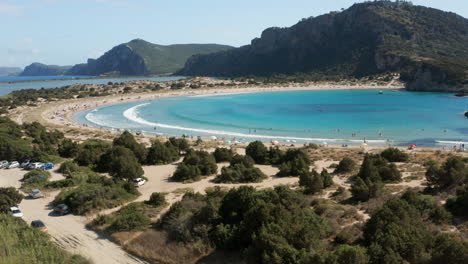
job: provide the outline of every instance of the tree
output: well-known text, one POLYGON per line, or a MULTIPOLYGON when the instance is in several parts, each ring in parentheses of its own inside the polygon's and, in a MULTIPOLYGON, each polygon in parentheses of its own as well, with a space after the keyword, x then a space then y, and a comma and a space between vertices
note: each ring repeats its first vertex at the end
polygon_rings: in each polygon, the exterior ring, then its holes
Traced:
POLYGON ((347 157, 344 157, 340 162, 335 170, 335 173, 348 173, 353 171, 356 166, 356 162, 352 159, 347 157))
POLYGON ((71 158, 76 156, 79 150, 79 145, 75 142, 70 139, 65 139, 59 144, 58 151, 59 155, 66 158, 71 158))
POLYGON ((468 182, 468 168, 462 158, 457 156, 455 156, 447 159, 441 167, 433 164, 427 169, 426 174, 426 178, 429 184, 441 190, 452 189, 458 186, 468 182))
POLYGON ((130 181, 136 178, 143 176, 144 172, 140 164, 132 151, 127 148, 119 146, 115 146, 102 157, 100 162, 101 166, 106 166, 102 164, 107 164, 109 173, 112 176, 130 181))
POLYGON ((255 141, 250 143, 249 144, 246 148, 246 155, 252 157, 254 161, 258 164, 267 164, 268 150, 265 146, 261 141, 255 141))
POLYGON ((179 152, 177 148, 170 143, 169 144, 165 143, 164 144, 159 141, 155 140, 149 149, 147 154, 146 163, 152 165, 166 164, 169 163, 176 161, 179 159, 179 152))
POLYGON ((14 188, 13 187, 9 187, 5 188, 6 187, 0 187, 0 213, 5 213, 9 212, 10 208, 19 204, 20 204, 24 196, 20 193, 14 188))
POLYGON ((351 186, 351 192, 353 196, 353 198, 359 201, 367 201, 370 197, 370 193, 369 188, 363 179, 357 176, 355 180, 351 186))
POLYGON ((184 138, 179 138, 171 137, 170 139, 169 137, 169 142, 178 149, 179 155, 183 150, 185 152, 189 150, 190 146, 188 141, 184 138))
POLYGON ((130 132, 126 131, 119 136, 119 137, 114 139, 113 144, 115 146, 120 146, 125 147, 131 150, 140 163, 144 163, 146 159, 146 150, 144 146, 144 145, 138 143, 130 132))
POLYGON ((324 188, 327 188, 333 185, 333 181, 332 177, 324 167, 320 175, 322 179, 324 188))
POLYGON ((396 148, 388 148, 384 150, 380 155, 388 161, 391 162, 404 162, 408 161, 409 157, 407 153, 402 152, 400 149, 396 148))
POLYGON ((88 140, 82 144, 81 144, 77 155, 75 161, 81 166, 96 165, 100 159, 102 155, 108 151, 111 147, 110 143, 100 140, 88 140))
POLYGON ((338 264, 365 264, 369 263, 369 259, 366 252, 366 249, 362 247, 358 246, 340 245, 341 246, 337 247, 329 259, 327 263, 338 264))
POLYGON ((446 206, 453 214, 461 216, 468 216, 468 185, 464 185, 464 186, 458 188, 456 192, 456 196, 448 200, 446 206))
POLYGON ((216 148, 213 154, 215 158, 217 163, 224 162, 230 162, 232 159, 234 155, 233 151, 231 149, 225 148, 216 148))

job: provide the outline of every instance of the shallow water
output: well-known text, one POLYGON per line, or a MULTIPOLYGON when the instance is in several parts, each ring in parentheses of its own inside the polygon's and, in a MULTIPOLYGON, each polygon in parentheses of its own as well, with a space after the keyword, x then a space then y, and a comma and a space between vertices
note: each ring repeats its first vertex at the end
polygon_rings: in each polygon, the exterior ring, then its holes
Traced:
POLYGON ((5 95, 13 91, 17 90, 26 89, 30 89, 53 88, 66 86, 74 84, 106 84, 109 82, 122 82, 139 80, 143 80, 162 81, 160 82, 179 80, 186 77, 175 76, 159 77, 152 77, 110 78, 84 79, 87 76, 36 76, 34 77, 0 77, 0 82, 14 82, 12 83, 0 83, 0 96, 5 95), (64 79, 76 78, 69 80, 55 80, 58 79, 64 79), (34 82, 17 82, 20 81, 30 81, 35 80, 34 82), (52 81, 46 81, 48 80, 54 80, 52 81))
POLYGON ((385 91, 383 95, 374 90, 343 90, 339 91, 296 91, 227 95, 199 96, 166 98, 140 102, 133 102, 107 106, 75 114, 77 120, 86 124, 106 128, 119 128, 168 135, 218 136, 231 140, 250 140, 254 139, 324 143, 335 144, 340 143, 359 144, 365 140, 371 144, 406 144, 413 143, 423 146, 438 146, 437 141, 446 141, 447 145, 453 142, 468 142, 468 119, 462 114, 468 109, 468 98, 461 98, 442 93, 423 93, 396 91, 385 91))

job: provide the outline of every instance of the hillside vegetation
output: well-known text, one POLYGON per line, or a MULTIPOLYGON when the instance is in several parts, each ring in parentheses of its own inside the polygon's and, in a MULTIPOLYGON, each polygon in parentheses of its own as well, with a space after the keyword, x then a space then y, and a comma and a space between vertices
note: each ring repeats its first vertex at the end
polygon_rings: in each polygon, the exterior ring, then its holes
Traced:
POLYGON ((369 76, 390 72, 398 72, 411 90, 468 90, 468 20, 458 15, 431 8, 413 5, 408 2, 375 1, 357 4, 341 12, 334 12, 320 16, 304 19, 292 27, 286 28, 270 28, 263 31, 261 37, 252 40, 251 44, 239 48, 207 55, 197 55, 190 58, 183 69, 178 73, 183 75, 226 76, 232 77, 252 75, 259 76, 294 75, 305 75, 314 80, 326 80, 333 77, 347 78, 369 76))

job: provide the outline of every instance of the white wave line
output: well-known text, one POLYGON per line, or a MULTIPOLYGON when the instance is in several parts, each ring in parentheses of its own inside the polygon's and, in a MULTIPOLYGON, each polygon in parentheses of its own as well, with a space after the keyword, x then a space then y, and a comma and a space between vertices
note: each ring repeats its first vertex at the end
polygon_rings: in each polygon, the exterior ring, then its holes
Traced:
MULTIPOLYGON (((157 123, 146 120, 138 116, 138 109, 149 104, 148 102, 143 104, 137 105, 126 110, 123 114, 126 118, 132 121, 137 123, 154 127, 158 127, 179 130, 196 132, 209 134, 216 135, 220 135, 240 137, 250 138, 269 139, 279 139, 292 140, 315 141, 330 141, 332 142, 337 141, 362 142, 362 140, 351 140, 339 139, 317 138, 306 138, 300 137, 280 136, 258 135, 247 134, 235 132, 215 130, 202 129, 171 125, 167 124, 157 123)), ((368 140, 365 142, 372 143, 384 143, 388 141, 384 140, 368 140)))

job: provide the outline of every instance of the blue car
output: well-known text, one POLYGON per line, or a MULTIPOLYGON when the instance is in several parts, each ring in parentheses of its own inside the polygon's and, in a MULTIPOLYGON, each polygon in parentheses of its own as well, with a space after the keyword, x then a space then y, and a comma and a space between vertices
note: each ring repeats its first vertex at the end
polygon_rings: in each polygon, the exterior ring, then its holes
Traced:
POLYGON ((46 163, 40 168, 43 170, 49 170, 53 168, 54 166, 54 164, 52 163, 46 163))

